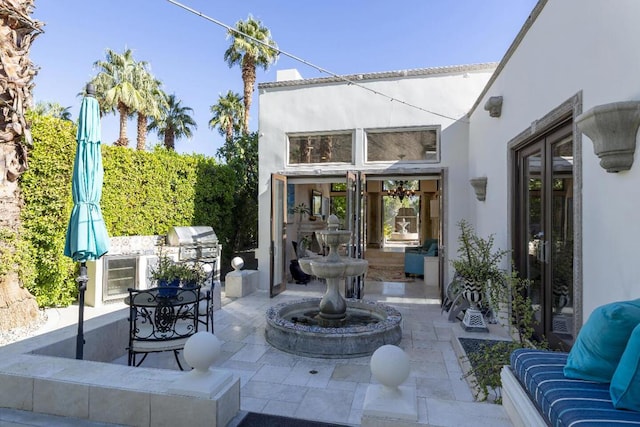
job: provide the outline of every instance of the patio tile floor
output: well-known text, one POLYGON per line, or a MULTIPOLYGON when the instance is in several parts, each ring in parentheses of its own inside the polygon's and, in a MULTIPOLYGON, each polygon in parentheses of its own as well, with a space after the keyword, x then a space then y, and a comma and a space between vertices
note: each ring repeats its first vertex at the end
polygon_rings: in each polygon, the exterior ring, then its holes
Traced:
MULTIPOLYGON (((266 413, 355 426, 360 424, 366 391, 369 384, 376 383, 369 370, 370 357, 335 359, 322 359, 297 356, 274 349, 264 340, 265 312, 273 304, 324 294, 325 284, 316 281, 305 285, 289 284, 285 292, 271 299, 266 291, 258 291, 238 299, 223 298, 223 308, 215 312, 214 325, 216 336, 223 341, 222 354, 213 365, 236 374, 241 379, 241 411, 266 413)), ((411 374, 406 383, 416 385, 419 415, 417 425, 442 426, 512 426, 502 406, 475 401, 466 382, 451 343, 453 328, 460 328, 459 324, 448 322, 445 315, 441 314, 437 288, 427 286, 418 280, 410 283, 392 283, 368 281, 365 288, 365 298, 392 305, 403 314, 403 338, 399 346, 408 353, 411 363, 411 374)), ((42 425, 43 415, 0 409, 0 425, 15 425, 30 426, 42 425)), ((178 369, 172 353, 150 354, 142 366, 169 369, 178 369)), ((127 364, 126 355, 113 362, 127 364)))

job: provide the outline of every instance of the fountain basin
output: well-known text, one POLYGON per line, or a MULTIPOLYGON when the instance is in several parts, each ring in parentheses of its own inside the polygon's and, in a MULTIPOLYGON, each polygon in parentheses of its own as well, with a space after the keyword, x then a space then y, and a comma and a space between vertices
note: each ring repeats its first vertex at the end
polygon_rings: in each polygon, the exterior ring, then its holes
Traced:
POLYGON ((298 260, 301 270, 308 274, 323 278, 349 277, 362 275, 367 269, 368 265, 368 261, 363 259, 358 259, 347 257, 340 257, 336 260, 332 260, 327 257, 319 257, 317 258, 305 257, 298 260))
POLYGON ((320 298, 310 298, 292 302, 279 304, 270 308, 267 312, 267 323, 265 334, 267 342, 279 350, 303 356, 325 358, 348 358, 368 356, 381 346, 388 344, 396 345, 401 341, 402 335, 401 326, 402 316, 397 310, 387 305, 365 300, 347 299, 347 314, 346 325, 339 327, 322 327, 314 322, 314 316, 318 311, 320 298))

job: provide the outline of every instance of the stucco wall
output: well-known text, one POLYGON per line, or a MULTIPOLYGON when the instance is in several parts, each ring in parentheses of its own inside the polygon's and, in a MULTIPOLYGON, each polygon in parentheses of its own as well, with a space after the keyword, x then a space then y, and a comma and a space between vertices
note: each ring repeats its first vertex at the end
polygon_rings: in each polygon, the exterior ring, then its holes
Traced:
MULTIPOLYGON (((470 122, 469 172, 471 176, 488 176, 487 202, 474 202, 475 225, 481 234, 496 233, 496 244, 503 248, 510 247, 506 223, 509 203, 508 196, 507 145, 510 140, 565 101, 581 91, 584 112, 597 105, 619 101, 640 100, 640 33, 637 28, 640 17, 640 3, 636 0, 618 0, 612 3, 600 0, 549 0, 506 65, 472 114, 470 122), (488 96, 504 96, 502 117, 492 119, 482 108, 488 96)), ((640 297, 640 264, 637 260, 637 246, 640 241, 640 226, 636 219, 640 193, 640 164, 637 160, 630 171, 613 174, 602 169, 587 136, 582 137, 582 211, 583 321, 599 305, 613 301, 640 297)))
POLYGON ((446 199, 453 216, 448 220, 454 223, 468 211, 467 198, 457 196, 469 192, 467 169, 467 155, 468 125, 465 115, 485 85, 493 70, 493 66, 484 66, 471 71, 451 71, 419 76, 404 76, 400 73, 383 79, 359 80, 359 83, 371 89, 420 107, 425 111, 410 107, 345 82, 328 82, 316 84, 300 84, 288 87, 260 87, 259 146, 260 171, 259 184, 259 248, 257 254, 259 261, 260 287, 265 290, 269 285, 270 205, 270 177, 272 173, 306 173, 310 175, 342 175, 348 170, 388 169, 397 171, 399 166, 391 164, 365 165, 363 143, 366 129, 411 126, 441 126, 441 162, 436 164, 415 164, 401 166, 401 170, 439 170, 447 167, 448 177, 446 199), (353 131, 355 143, 354 153, 355 165, 286 166, 287 134, 297 132, 336 131, 353 131), (440 116, 426 111, 437 112, 450 118, 440 116))

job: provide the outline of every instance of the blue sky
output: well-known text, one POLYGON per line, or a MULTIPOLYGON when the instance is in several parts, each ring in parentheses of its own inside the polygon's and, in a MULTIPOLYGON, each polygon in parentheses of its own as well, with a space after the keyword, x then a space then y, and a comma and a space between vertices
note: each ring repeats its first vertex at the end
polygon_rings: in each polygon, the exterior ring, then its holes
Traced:
MULTIPOLYGON (((499 61, 538 0, 319 0, 236 0, 232 1, 182 0, 182 4, 231 26, 251 14, 269 28, 280 49, 337 74, 351 74, 499 61)), ((45 23, 44 32, 32 44, 31 59, 40 69, 35 79, 34 100, 57 102, 70 109, 75 120, 81 102, 77 95, 96 72, 92 63, 104 59, 107 47, 120 53, 130 47, 136 60, 148 62, 155 77, 162 81, 165 92, 175 94, 182 104, 194 109, 193 116, 198 125, 194 138, 177 140, 175 150, 185 153, 195 152, 213 156, 224 140, 216 131, 209 129, 210 106, 216 103, 219 95, 231 90, 242 94, 242 82, 239 67, 229 68, 222 57, 229 44, 225 29, 164 0, 44 0, 37 2, 33 17, 45 23)), ((297 68, 304 78, 326 77, 314 69, 281 55, 277 63, 267 71, 258 70, 258 83, 275 81, 277 69, 297 68)), ((118 138, 118 117, 111 115, 102 119, 103 142, 109 144, 118 138)), ((253 99, 250 128, 257 131, 258 99, 256 89, 253 99)), ((135 147, 135 121, 129 121, 128 132, 131 147, 135 147)), ((147 137, 152 144, 158 140, 154 133, 147 137)))

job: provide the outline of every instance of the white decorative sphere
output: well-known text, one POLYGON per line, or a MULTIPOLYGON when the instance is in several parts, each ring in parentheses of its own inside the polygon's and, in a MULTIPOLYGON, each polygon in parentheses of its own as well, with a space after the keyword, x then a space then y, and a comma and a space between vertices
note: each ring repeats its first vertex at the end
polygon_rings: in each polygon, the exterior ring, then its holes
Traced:
POLYGON ((216 336, 209 332, 202 331, 196 333, 187 340, 184 347, 183 353, 185 361, 192 367, 198 371, 208 371, 210 367, 221 352, 221 342, 216 336))
POLYGON ((410 365, 409 358, 405 352, 399 347, 392 345, 383 345, 376 350, 371 357, 370 366, 372 374, 379 382, 385 386, 395 388, 402 384, 408 377, 410 373, 410 365))
POLYGON ((235 270, 239 270, 244 266, 244 262, 242 258, 240 257, 234 257, 231 261, 231 265, 234 269, 235 270))

